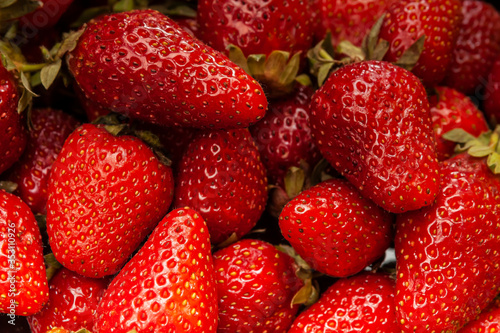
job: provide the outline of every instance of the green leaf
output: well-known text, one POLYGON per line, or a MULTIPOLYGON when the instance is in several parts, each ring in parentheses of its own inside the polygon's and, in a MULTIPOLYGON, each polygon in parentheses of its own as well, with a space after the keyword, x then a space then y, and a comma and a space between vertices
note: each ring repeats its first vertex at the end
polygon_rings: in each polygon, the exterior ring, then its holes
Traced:
POLYGON ((113 12, 123 12, 130 11, 134 9, 135 9, 135 1, 133 0, 120 0, 113 5, 113 12))
POLYGON ((426 37, 427 36, 423 35, 413 44, 405 51, 395 64, 409 71, 413 69, 418 61, 423 51, 426 37))
POLYGON ((494 148, 490 146, 472 146, 468 151, 469 155, 480 158, 485 157, 493 153, 494 152, 494 148))
POLYGON ((38 214, 36 214, 35 217, 36 220, 39 228, 41 230, 45 230, 46 228, 47 221, 46 220, 46 215, 38 214))
POLYGON ((16 2, 17 1, 19 0, 0 0, 0 8, 5 8, 10 6, 16 2))
POLYGON ((296 82, 303 86, 312 86, 312 82, 311 79, 306 73, 298 75, 295 79, 296 82))
POLYGON ((46 264, 46 271, 47 279, 49 282, 56 273, 62 266, 56 259, 52 252, 51 253, 44 256, 45 266, 46 264))
POLYGON ((328 77, 332 68, 333 68, 334 64, 335 63, 328 63, 319 67, 317 78, 318 86, 320 86, 321 87, 328 77))
MULTIPOLYGON (((286 86, 291 84, 295 79, 297 76, 300 66, 301 52, 296 52, 291 58, 285 65, 284 69, 281 74, 280 76, 280 80, 279 80, 281 84, 286 86)), ((290 56, 288 55, 287 59, 290 56)))
POLYGON ((73 51, 76 47, 79 39, 86 29, 86 28, 85 24, 81 29, 67 33, 63 35, 63 39, 59 49, 56 54, 57 58, 61 58, 68 52, 69 52, 73 51))
POLYGON ((442 137, 446 140, 458 143, 465 143, 475 139, 477 138, 467 132, 461 128, 457 128, 443 134, 442 137))
POLYGON ((40 78, 41 82, 45 89, 49 89, 49 88, 57 77, 60 70, 61 69, 62 61, 61 59, 57 59, 55 62, 48 65, 43 68, 40 72, 40 78))
POLYGON ((298 195, 303 189, 305 182, 306 177, 305 172, 302 168, 294 167, 290 167, 287 171, 285 176, 284 183, 285 190, 289 198, 292 199, 298 195))
POLYGON ((495 174, 500 174, 500 154, 496 152, 495 152, 490 155, 489 155, 487 160, 487 164, 492 172, 495 174))
POLYGON ((388 41, 384 40, 380 40, 379 42, 374 49, 370 58, 368 59, 373 60, 379 60, 379 61, 383 60, 383 59, 390 48, 390 44, 388 41))
POLYGON ((242 50, 237 46, 233 44, 229 44, 231 45, 228 45, 229 57, 230 60, 244 70, 247 74, 251 75, 250 68, 249 70, 247 59, 242 50))
POLYGON ((249 71, 254 77, 259 76, 264 76, 265 74, 265 70, 266 56, 263 54, 253 54, 248 56, 247 60, 249 71))
POLYGON ((32 101, 33 97, 38 97, 38 95, 34 93, 31 89, 30 83, 26 75, 23 72, 19 73, 21 81, 22 87, 21 92, 22 90, 21 96, 18 103, 18 113, 20 113, 26 109, 28 107, 32 105, 32 101))
POLYGON ((377 21, 364 39, 362 45, 362 49, 363 49, 365 54, 366 54, 367 59, 374 59, 374 52, 376 47, 379 42, 379 37, 382 25, 383 25, 385 19, 385 15, 384 13, 377 21))
POLYGON ((20 0, 13 3, 7 7, 3 7, 0 11, 0 21, 8 21, 16 19, 32 12, 41 6, 42 6, 42 2, 38 1, 30 0, 20 0))
POLYGON ((345 40, 339 43, 337 47, 337 54, 342 54, 346 55, 351 58, 360 61, 365 60, 366 56, 365 52, 359 47, 356 46, 349 41, 345 40))
POLYGON ((0 181, 0 189, 1 189, 9 193, 13 193, 18 187, 18 184, 14 182, 10 181, 0 181))

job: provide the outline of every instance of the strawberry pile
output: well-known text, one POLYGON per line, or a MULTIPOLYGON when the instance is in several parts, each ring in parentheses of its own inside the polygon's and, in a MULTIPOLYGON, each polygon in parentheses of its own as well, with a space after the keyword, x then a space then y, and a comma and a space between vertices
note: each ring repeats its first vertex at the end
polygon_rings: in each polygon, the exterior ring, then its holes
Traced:
POLYGON ((500 329, 500 12, 498 3, 479 0, 200 0, 196 1, 142 0, 0 0, 0 331, 22 333, 244 333, 344 333, 357 332, 450 333, 495 332, 500 329))

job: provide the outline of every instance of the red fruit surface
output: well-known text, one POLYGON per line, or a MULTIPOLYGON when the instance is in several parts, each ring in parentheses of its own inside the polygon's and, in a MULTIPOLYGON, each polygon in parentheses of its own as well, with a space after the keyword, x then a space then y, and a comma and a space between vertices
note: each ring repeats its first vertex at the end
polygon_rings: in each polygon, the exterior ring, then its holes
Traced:
POLYGON ((471 320, 492 301, 497 294, 500 286, 500 233, 498 227, 500 220, 500 206, 498 202, 500 183, 498 176, 493 175, 483 160, 475 159, 466 154, 461 154, 442 163, 442 189, 433 205, 414 212, 409 212, 398 216, 395 243, 397 266, 397 290, 396 294, 397 314, 401 332, 454 332, 471 320))
POLYGON ((173 179, 171 169, 160 162, 150 148, 137 138, 126 135, 116 137, 106 131, 102 125, 84 124, 75 130, 67 139, 52 169, 48 190, 49 196, 47 206, 47 229, 50 245, 57 260, 66 267, 84 276, 99 277, 116 273, 120 269, 147 234, 151 231, 166 213, 173 198, 173 179))
POLYGON ((346 66, 334 72, 313 97, 310 119, 313 137, 322 154, 332 166, 358 188, 363 196, 370 199, 388 211, 396 213, 417 209, 432 203, 439 188, 439 167, 435 151, 435 143, 427 97, 424 87, 412 73, 385 62, 367 61, 346 66))
POLYGON ((61 268, 49 282, 49 301, 45 307, 35 315, 28 317, 28 321, 31 329, 31 333, 44 333, 54 327, 64 328, 71 331, 77 331, 83 327, 91 331, 94 323, 94 316, 99 302, 109 282, 109 279, 95 279, 82 276, 65 268, 61 268))
POLYGON ((42 249, 41 234, 34 216, 27 205, 16 196, 0 190, 0 296, 0 312, 25 316, 34 314, 41 310, 49 298, 49 293, 42 249))
POLYGON ((175 207, 189 206, 198 211, 207 223, 212 243, 217 244, 224 241, 234 233, 239 238, 246 234, 254 227, 264 210, 267 199, 267 183, 266 172, 252 137, 246 128, 226 131, 222 130, 206 131, 194 138, 183 157, 178 167, 174 204, 175 207))
POLYGON ((224 56, 192 37, 167 16, 152 10, 138 10, 129 12, 118 13, 105 16, 88 24, 75 49, 69 53, 68 62, 69 68, 85 97, 101 108, 127 115, 132 118, 165 126, 180 125, 190 127, 209 127, 213 128, 246 127, 262 118, 267 108, 267 100, 259 84, 224 56))
POLYGON ((41 6, 30 13, 18 19, 20 32, 24 34, 35 35, 39 33, 40 31, 54 26, 74 0, 40 0, 41 6))
POLYGON ((500 305, 497 299, 491 304, 474 320, 459 330, 459 333, 492 333, 500 331, 500 305))
POLYGON ((500 124, 500 56, 498 56, 489 74, 489 79, 485 89, 484 111, 489 120, 494 124, 500 124))
POLYGON ((198 213, 187 208, 171 211, 159 224, 144 245, 112 281, 99 305, 94 333, 126 333, 135 328, 137 333, 150 332, 166 332, 187 333, 191 332, 208 333, 217 333, 217 316, 218 310, 215 274, 206 224, 198 213))
POLYGON ((355 276, 338 280, 326 291, 322 295, 318 301, 297 317, 288 333, 342 333, 375 332, 395 333, 400 331, 396 324, 394 297, 395 292, 394 281, 387 274, 365 272, 355 276))

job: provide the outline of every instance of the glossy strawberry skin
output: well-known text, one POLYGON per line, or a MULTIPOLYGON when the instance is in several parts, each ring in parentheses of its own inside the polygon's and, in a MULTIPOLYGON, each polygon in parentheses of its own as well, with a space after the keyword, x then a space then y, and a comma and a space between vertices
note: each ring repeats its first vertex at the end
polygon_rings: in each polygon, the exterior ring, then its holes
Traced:
POLYGON ((171 169, 160 162, 148 146, 137 138, 130 136, 115 137, 106 131, 102 125, 84 124, 75 130, 67 139, 53 166, 49 183, 47 210, 47 229, 50 245, 57 260, 66 267, 82 275, 90 277, 99 277, 116 273, 144 238, 167 212, 173 197, 173 179, 171 169))
MULTIPOLYGON (((216 274, 217 288, 219 303, 219 333, 227 332, 231 333, 252 331, 256 333, 264 333, 269 327, 270 322, 276 325, 275 316, 279 313, 289 309, 293 314, 297 313, 299 305, 291 306, 291 302, 296 292, 302 287, 303 283, 295 274, 298 268, 292 258, 286 254, 279 251, 271 244, 259 240, 245 239, 235 243, 214 253, 214 263, 216 274)), ((286 332, 293 320, 293 315, 291 320, 281 322, 279 332, 286 332)))
POLYGON ((49 286, 49 302, 40 312, 32 316, 28 317, 28 320, 32 333, 43 333, 54 327, 60 327, 72 331, 77 331, 82 328, 92 330, 94 322, 94 315, 98 304, 109 282, 108 278, 95 279, 82 276, 63 267, 54 276, 50 281, 49 286))
POLYGON ((491 122, 495 124, 500 124, 500 55, 495 62, 490 72, 488 82, 486 86, 485 91, 484 110, 486 115, 491 122))
POLYGON ((395 291, 394 282, 388 275, 381 273, 364 272, 355 276, 338 280, 324 292, 318 301, 297 317, 288 333, 306 333, 343 332, 347 333, 362 332, 382 332, 393 333, 400 332, 396 324, 394 297, 395 291))
POLYGON ((178 168, 174 203, 175 207, 189 206, 201 213, 209 228, 212 243, 217 244, 224 241, 234 233, 239 238, 246 234, 254 227, 264 210, 267 199, 267 184, 266 171, 262 163, 256 146, 248 129, 225 130, 206 131, 194 138, 183 156, 178 168))
POLYGON ((132 118, 165 126, 174 126, 224 128, 245 127, 262 118, 267 108, 267 100, 259 84, 225 57, 192 37, 169 18, 153 10, 139 10, 109 15, 89 23, 75 48, 69 55, 68 60, 69 68, 85 97, 102 108, 124 114, 132 118))
POLYGON ((279 218, 279 222, 282 233, 301 257, 313 268, 318 271, 336 277, 346 277, 357 273, 376 260, 382 257, 392 241, 392 219, 390 215, 372 202, 362 197, 354 186, 344 179, 330 179, 302 192, 285 206, 279 218))
POLYGON ((49 292, 43 256, 41 234, 34 216, 27 205, 16 196, 0 189, 0 296, 0 312, 25 316, 33 314, 41 310, 49 298, 49 292), (11 279, 15 279, 15 292, 11 286, 11 279), (15 253, 11 252, 14 247, 15 253))
POLYGON ((472 321, 461 329, 460 328, 459 333, 491 333, 500 331, 500 305, 498 300, 492 302, 487 308, 472 321))
POLYGON ((499 262, 500 258, 498 251, 499 245, 498 219, 500 207, 498 200, 500 182, 498 176, 494 177, 484 162, 463 153, 442 163, 442 189, 433 205, 414 212, 409 212, 398 216, 395 243, 397 266, 397 287, 396 298, 398 321, 403 332, 455 332, 489 304, 497 294, 500 286, 499 262))
POLYGON ((445 87, 435 87, 435 94, 429 96, 430 109, 432 118, 433 127, 436 138, 436 150, 438 159, 441 161, 448 159, 454 154, 455 143, 442 138, 443 134, 457 128, 463 129, 477 138, 481 133, 489 131, 488 125, 482 113, 468 97, 451 88, 445 87))
POLYGON ((313 96, 310 119, 314 139, 322 154, 332 166, 358 188, 363 196, 372 200, 386 210, 396 213, 417 209, 432 203, 438 190, 439 166, 436 157, 434 135, 432 130, 429 106, 425 90, 421 83, 412 73, 388 63, 376 61, 367 61, 344 67, 333 73, 323 86, 313 96))
POLYGON ((28 205, 35 214, 46 214, 47 192, 49 178, 51 168, 66 139, 76 128, 80 124, 75 118, 59 110, 47 109, 33 109, 31 115, 32 128, 28 135, 29 139, 25 151, 19 160, 14 164, 10 170, 7 179, 19 185, 15 193, 28 205))
POLYGON ((453 50, 457 39, 462 19, 461 4, 460 0, 403 0, 392 4, 388 9, 380 33, 379 38, 386 40, 390 43, 390 48, 384 59, 391 62, 397 61, 409 47, 425 34, 426 38, 423 51, 412 71, 415 75, 422 79, 424 84, 429 87, 433 87, 444 79, 451 63, 453 50))
POLYGON ((200 215, 190 208, 173 210, 159 224, 144 245, 112 281, 99 305, 94 333, 126 333, 134 329, 139 333, 146 332, 186 332, 217 333, 217 314, 218 310, 215 275, 207 227, 200 215))

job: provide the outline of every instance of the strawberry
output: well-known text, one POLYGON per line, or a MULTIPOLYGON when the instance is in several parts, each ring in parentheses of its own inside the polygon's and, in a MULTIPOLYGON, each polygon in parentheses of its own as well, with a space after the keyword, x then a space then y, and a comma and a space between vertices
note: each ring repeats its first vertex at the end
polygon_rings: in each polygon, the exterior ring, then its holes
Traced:
POLYGON ((398 321, 402 332, 455 332, 489 304, 498 293, 500 286, 500 257, 498 251, 500 244, 499 222, 500 208, 498 201, 500 193, 500 178, 492 173, 483 159, 473 158, 464 152, 442 163, 442 188, 438 195, 435 203, 418 211, 408 212, 398 216, 395 243, 397 266, 397 275, 396 300, 398 321))
POLYGON ((485 113, 491 122, 496 125, 500 123, 500 57, 499 55, 491 70, 486 88, 484 104, 484 109, 485 113))
POLYGON ((293 305, 292 300, 303 284, 302 280, 295 274, 298 268, 293 259, 288 255, 279 251, 270 244, 259 240, 245 239, 235 243, 214 253, 214 265, 216 274, 217 288, 219 303, 219 324, 218 333, 252 332, 256 333, 273 332, 281 332, 286 333, 294 318, 300 305, 293 305), (276 323, 279 318, 278 313, 289 313, 279 324, 279 330, 276 323))
POLYGON ((264 210, 267 198, 267 184, 266 171, 260 159, 257 148, 248 130, 244 129, 226 130, 216 130, 203 132, 193 139, 182 158, 178 168, 174 202, 174 207, 181 207, 188 206, 200 212, 207 224, 213 244, 221 243, 234 234, 239 238, 246 234, 254 227, 264 210))
POLYGON ((29 138, 26 149, 21 157, 10 170, 7 179, 18 184, 18 186, 15 193, 29 206, 34 213, 46 214, 47 190, 51 167, 62 147, 66 139, 79 124, 75 118, 59 110, 47 109, 33 109, 31 115, 32 128, 28 135, 29 138))
POLYGON ((288 333, 301 333, 342 332, 348 333, 361 332, 375 332, 394 333, 399 332, 396 323, 394 297, 395 289, 393 280, 387 274, 381 273, 365 272, 355 276, 338 280, 324 292, 318 302, 300 314, 294 322, 288 333))
POLYGON ((18 19, 19 28, 19 32, 25 35, 32 37, 40 32, 40 30, 44 30, 53 26, 58 22, 61 17, 74 0, 40 0, 41 4, 40 7, 18 19))
POLYGON ((173 182, 171 169, 160 162, 151 149, 140 140, 129 135, 115 136, 106 131, 104 125, 84 124, 75 130, 67 139, 52 168, 48 191, 49 195, 47 205, 47 229, 50 245, 57 260, 66 267, 82 275, 90 277, 99 277, 116 273, 144 238, 167 212, 173 197, 173 182))
POLYGON ((459 330, 459 333, 482 333, 480 332, 489 333, 496 332, 500 331, 500 304, 498 301, 494 301, 475 319, 468 324, 466 326, 459 330))
POLYGON ((65 268, 61 268, 50 281, 49 286, 49 302, 40 312, 32 316, 28 317, 28 320, 32 333, 43 333, 54 327, 59 327, 74 331, 84 328, 91 330, 94 323, 94 315, 98 304, 109 282, 107 278, 101 279, 95 279, 82 276, 65 268))
POLYGON ((469 98, 454 89, 445 87, 436 87, 434 95, 429 96, 429 100, 433 126, 437 144, 436 149, 438 160, 445 160, 454 154, 455 143, 447 140, 442 137, 442 135, 454 129, 461 128, 472 135, 477 136, 489 130, 488 125, 483 115, 469 98))
POLYGON ((112 14, 93 21, 87 25, 74 50, 69 53, 68 58, 69 69, 86 98, 102 108, 126 115, 132 118, 165 126, 180 125, 190 127, 209 127, 213 128, 244 127, 262 118, 267 107, 267 100, 259 84, 225 57, 192 37, 169 18, 153 10, 138 10, 134 11, 112 14))
POLYGON ((392 219, 390 215, 372 202, 362 197, 353 185, 343 179, 330 179, 302 192, 285 206, 279 218, 279 222, 282 233, 291 244, 297 253, 315 270, 336 277, 345 277, 356 274, 379 258, 383 257, 392 240, 392 219))
POLYGON ((363 196, 372 200, 386 210, 396 213, 417 209, 432 203, 439 188, 439 166, 436 158, 434 137, 426 92, 419 80, 410 72, 385 62, 375 61, 366 61, 346 66, 332 73, 328 80, 315 94, 312 100, 310 120, 314 139, 322 154, 331 165, 357 187, 363 196))
POLYGON ((445 85, 455 89, 467 95, 476 93, 476 87, 485 83, 496 56, 500 53, 500 14, 491 4, 478 0, 462 0, 462 12, 464 17, 455 48, 453 52, 450 70, 444 82, 445 85))
POLYGON ((218 310, 216 289, 215 274, 207 227, 200 215, 193 210, 187 208, 172 211, 161 221, 145 244, 112 281, 98 306, 94 333, 126 333, 135 328, 137 333, 150 332, 217 332, 217 314, 218 310))
POLYGON ((416 41, 425 35, 425 40, 422 52, 412 71, 417 76, 421 79, 425 85, 431 87, 442 82, 450 66, 453 51, 458 35, 462 19, 461 0, 402 0, 394 3, 388 8, 380 31, 379 38, 388 41, 390 45, 389 50, 385 56, 384 60, 394 62, 400 59, 403 55, 416 41))
POLYGON ((49 292, 42 250, 41 234, 34 216, 27 205, 16 196, 0 189, 0 296, 0 312, 9 314, 26 316, 36 313, 42 309, 49 297, 49 292))

